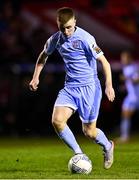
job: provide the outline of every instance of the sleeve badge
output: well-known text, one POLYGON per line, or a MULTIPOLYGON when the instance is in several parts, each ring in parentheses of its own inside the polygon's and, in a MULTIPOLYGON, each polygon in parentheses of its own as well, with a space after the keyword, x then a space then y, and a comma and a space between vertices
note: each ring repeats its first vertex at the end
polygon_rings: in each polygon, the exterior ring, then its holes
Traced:
POLYGON ((93 50, 98 54, 102 51, 101 50, 98 46, 94 47, 93 46, 93 50))

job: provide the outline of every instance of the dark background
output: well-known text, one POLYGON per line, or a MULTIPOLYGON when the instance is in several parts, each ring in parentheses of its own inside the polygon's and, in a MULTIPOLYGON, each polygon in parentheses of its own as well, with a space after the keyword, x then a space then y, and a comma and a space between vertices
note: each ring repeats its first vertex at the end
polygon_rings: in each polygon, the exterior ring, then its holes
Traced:
MULTIPOLYGON (((121 2, 112 0, 97 0, 80 1, 76 0, 72 1, 58 1, 54 0, 48 1, 26 1, 24 0, 20 1, 12 0, 14 1, 1 0, 0 3, 0 136, 39 136, 54 135, 55 133, 51 124, 51 117, 53 106, 59 90, 63 87, 64 79, 65 75, 63 62, 57 51, 56 51, 50 56, 46 65, 41 74, 39 88, 36 92, 31 92, 28 87, 28 85, 32 77, 33 72, 36 60, 47 39, 53 32, 57 30, 55 20, 51 19, 48 15, 45 20, 41 13, 46 7, 46 12, 66 5, 75 8, 78 12, 82 12, 82 18, 78 17, 81 24, 85 14, 84 13, 95 19, 96 22, 102 23, 103 26, 106 27, 113 32, 119 34, 121 38, 125 38, 126 40, 131 42, 131 45, 121 44, 116 45, 116 40, 111 38, 112 44, 107 44, 107 38, 103 45, 103 38, 101 44, 99 37, 102 32, 97 32, 98 42, 104 52, 112 67, 113 79, 113 83, 116 94, 116 100, 112 103, 108 101, 104 93, 104 78, 100 67, 98 65, 98 72, 102 86, 103 96, 98 122, 98 126, 108 133, 115 134, 119 134, 119 128, 121 108, 122 101, 126 94, 126 90, 118 78, 121 73, 120 56, 121 51, 126 49, 132 52, 136 61, 138 62, 139 56, 138 50, 139 28, 139 5, 138 1, 133 0, 132 5, 125 3, 124 5, 125 0, 121 2), (36 18, 34 22, 34 17, 38 18, 36 24, 36 18)), ((81 122, 76 111, 69 121, 70 128, 76 133, 82 133, 81 128, 81 122)), ((137 132, 139 128, 138 111, 134 116, 132 122, 132 133, 137 132)), ((93 23, 90 27, 89 23, 86 27, 93 31, 93 23)))

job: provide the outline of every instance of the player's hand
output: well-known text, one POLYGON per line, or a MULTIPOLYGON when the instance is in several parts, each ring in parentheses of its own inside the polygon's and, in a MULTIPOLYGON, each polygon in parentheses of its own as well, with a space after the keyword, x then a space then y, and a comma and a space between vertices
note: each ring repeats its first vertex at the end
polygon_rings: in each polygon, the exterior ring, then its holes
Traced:
POLYGON ((115 92, 112 86, 106 86, 105 93, 107 96, 109 101, 113 102, 115 98, 115 92))
POLYGON ((38 88, 39 80, 37 78, 36 80, 34 79, 33 78, 29 84, 29 89, 32 91, 36 91, 38 88))

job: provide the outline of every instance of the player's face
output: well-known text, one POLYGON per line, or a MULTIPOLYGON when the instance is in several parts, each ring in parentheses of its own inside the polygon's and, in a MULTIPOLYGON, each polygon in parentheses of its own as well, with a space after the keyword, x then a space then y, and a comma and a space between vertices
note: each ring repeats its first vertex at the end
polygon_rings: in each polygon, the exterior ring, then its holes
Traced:
POLYGON ((76 20, 73 18, 71 19, 65 23, 64 24, 62 23, 57 20, 58 27, 61 32, 67 37, 69 37, 73 34, 75 30, 76 20))

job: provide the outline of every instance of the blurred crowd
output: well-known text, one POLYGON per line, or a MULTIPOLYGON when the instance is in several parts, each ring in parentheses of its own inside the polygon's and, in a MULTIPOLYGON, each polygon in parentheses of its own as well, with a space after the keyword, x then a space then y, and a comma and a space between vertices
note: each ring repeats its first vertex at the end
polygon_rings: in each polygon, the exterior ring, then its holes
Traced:
POLYGON ((102 18, 107 18, 107 21, 110 21, 110 19, 116 24, 118 25, 120 29, 122 29, 126 32, 130 34, 133 34, 138 35, 139 31, 139 2, 138 0, 128 1, 128 2, 125 0, 104 0, 91 0, 91 3, 94 11, 95 11, 102 16, 104 17, 102 18))
MULTIPOLYGON (((50 35, 46 28, 45 29, 44 24, 40 23, 34 26, 28 19, 25 13, 26 13, 22 8, 22 4, 27 1, 7 0, 5 0, 0 1, 0 55, 1 59, 0 63, 22 63, 35 62, 38 54, 43 47, 44 44, 46 40, 50 35)), ((132 3, 132 6, 130 8, 130 12, 129 10, 125 13, 121 9, 121 12, 118 6, 117 7, 117 11, 116 11, 112 5, 107 5, 110 4, 109 0, 103 0, 99 1, 93 0, 89 0, 85 2, 87 3, 93 7, 93 11, 99 12, 100 9, 104 9, 101 12, 102 16, 107 18, 107 16, 111 16, 112 18, 120 27, 121 28, 129 33, 134 34, 138 34, 139 30, 139 5, 132 3), (113 7, 112 11, 110 7, 113 7), (107 15, 106 17, 106 13, 107 11, 107 15)), ((84 1, 81 1, 75 0, 82 5, 83 5, 84 1)), ((125 8, 129 8, 129 4, 128 6, 125 8)))
MULTIPOLYGON (((15 0, 11 1, 8 0, 4 1, 0 1, 0 65, 1 63, 0 70, 0 135, 22 135, 27 133, 34 134, 38 133, 43 133, 43 126, 46 132, 46 126, 42 125, 50 122, 45 120, 52 114, 48 112, 52 109, 54 98, 56 94, 56 90, 60 88, 60 83, 56 85, 57 79, 55 73, 61 71, 62 77, 58 80, 61 82, 64 76, 60 66, 59 71, 54 67, 50 65, 48 69, 47 78, 45 78, 43 74, 43 80, 42 85, 37 93, 38 94, 31 93, 28 88, 28 84, 30 80, 32 70, 34 65, 36 61, 36 58, 42 49, 46 40, 49 35, 44 28, 42 24, 37 24, 37 26, 33 26, 28 20, 25 15, 21 8, 22 1, 17 1, 15 0), (42 99, 46 100, 42 104, 42 99), (45 119, 42 117, 45 116, 45 119), (49 105, 48 107, 47 102, 49 105)), ((53 60, 59 56, 56 51, 50 58, 53 60)))
POLYGON ((1 63, 24 63, 35 62, 36 58, 36 57, 40 51, 42 49, 43 45, 48 37, 48 34, 42 25, 37 25, 39 26, 33 27, 32 25, 25 17, 22 11, 21 6, 22 5, 20 1, 1 1, 1 3, 0 8, 1 6, 0 15, 0 51, 1 63))

